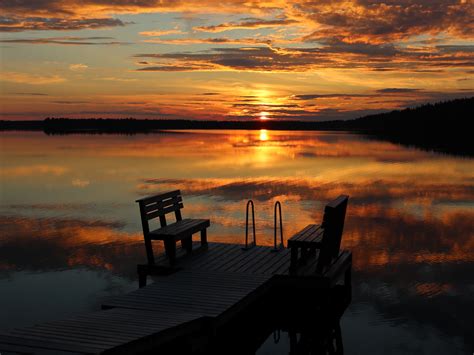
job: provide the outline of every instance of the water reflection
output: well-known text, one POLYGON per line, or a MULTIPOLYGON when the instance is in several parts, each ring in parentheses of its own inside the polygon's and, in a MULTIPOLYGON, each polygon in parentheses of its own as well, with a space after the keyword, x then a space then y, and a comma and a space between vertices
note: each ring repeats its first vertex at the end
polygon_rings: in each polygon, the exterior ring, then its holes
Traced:
POLYGON ((120 222, 91 221, 76 219, 44 218, 12 217, 0 217, 0 231, 2 231, 2 247, 0 251, 0 270, 4 271, 23 270, 38 271, 59 270, 77 267, 87 267, 91 269, 102 269, 119 272, 128 275, 134 275, 133 262, 142 255, 142 236, 138 233, 131 234, 118 231, 124 223, 120 222))
POLYGON ((201 353, 212 354, 295 354, 303 355, 318 354, 344 354, 344 332, 340 329, 341 318, 351 301, 350 289, 346 289, 342 286, 338 286, 328 295, 315 290, 294 288, 290 293, 285 286, 271 290, 261 301, 232 323, 223 327, 201 353))
POLYGON ((243 242, 246 198, 256 200, 257 236, 259 244, 272 245, 273 203, 279 199, 282 203, 285 239, 309 223, 321 220, 322 207, 329 200, 342 193, 351 195, 342 245, 354 252, 354 301, 341 322, 346 353, 380 352, 380 342, 370 334, 381 334, 391 326, 397 326, 386 351, 443 353, 447 348, 454 354, 472 350, 474 336, 469 315, 473 314, 474 230, 474 164, 472 160, 445 156, 342 133, 251 131, 193 131, 177 134, 122 136, 46 136, 39 133, 2 133, 0 232, 0 300, 7 305, 0 310, 0 327, 27 325, 51 316, 51 312, 18 315, 18 310, 29 302, 37 309, 51 309, 55 317, 61 318, 79 304, 77 311, 98 305, 92 299, 135 286, 135 264, 144 260, 138 209, 134 202, 137 196, 179 187, 185 197, 184 217, 210 217, 209 240, 243 242), (56 306, 47 300, 61 293, 65 273, 82 287, 87 287, 85 280, 95 285, 90 293, 77 292, 73 302, 67 302, 67 307, 56 306), (41 301, 33 302, 25 295, 40 287, 43 280, 45 284, 41 301))

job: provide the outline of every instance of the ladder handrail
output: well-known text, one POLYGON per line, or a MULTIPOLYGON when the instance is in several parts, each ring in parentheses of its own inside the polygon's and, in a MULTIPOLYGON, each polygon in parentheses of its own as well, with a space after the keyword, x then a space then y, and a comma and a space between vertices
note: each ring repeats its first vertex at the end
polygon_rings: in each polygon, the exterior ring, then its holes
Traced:
POLYGON ((280 201, 276 201, 274 207, 274 247, 273 251, 277 251, 281 250, 284 246, 283 241, 283 227, 282 218, 281 205, 280 201), (277 247, 277 206, 278 208, 280 223, 280 243, 277 247))
POLYGON ((256 246, 256 240, 255 223, 254 202, 250 199, 247 203, 246 208, 246 221, 245 240, 245 245, 244 250, 246 250, 253 246, 256 246), (248 231, 249 205, 251 205, 252 211, 252 216, 253 236, 253 242, 252 242, 249 247, 248 240, 248 231))

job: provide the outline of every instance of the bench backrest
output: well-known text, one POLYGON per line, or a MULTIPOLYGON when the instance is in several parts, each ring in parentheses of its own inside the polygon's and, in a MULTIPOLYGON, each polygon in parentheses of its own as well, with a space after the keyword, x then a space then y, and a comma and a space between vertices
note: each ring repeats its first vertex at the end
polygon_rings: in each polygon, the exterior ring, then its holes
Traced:
POLYGON ((317 272, 321 272, 325 266, 331 264, 332 259, 339 256, 340 247, 344 225, 347 206, 349 196, 345 195, 340 195, 339 197, 329 203, 325 207, 322 225, 323 231, 322 245, 321 248, 317 268, 317 272))
POLYGON ((183 204, 180 189, 168 192, 157 195, 146 197, 136 200, 139 205, 143 231, 145 235, 149 232, 149 220, 159 217, 161 228, 167 225, 165 214, 174 212, 177 221, 182 220, 181 212, 180 209, 184 207, 183 204))

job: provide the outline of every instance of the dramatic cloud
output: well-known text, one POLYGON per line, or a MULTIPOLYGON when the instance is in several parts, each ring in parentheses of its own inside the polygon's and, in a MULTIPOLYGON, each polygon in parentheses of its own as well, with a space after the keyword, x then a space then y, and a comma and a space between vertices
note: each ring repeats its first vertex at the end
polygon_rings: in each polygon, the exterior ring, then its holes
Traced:
POLYGON ((419 89, 401 88, 386 88, 384 89, 380 89, 376 91, 379 93, 383 93, 388 94, 392 93, 396 94, 401 93, 411 93, 419 91, 419 89))
POLYGON ((366 97, 371 95, 353 94, 339 94, 335 93, 337 94, 310 94, 294 95, 293 98, 299 100, 310 100, 324 98, 343 98, 362 97, 366 97))
POLYGON ((232 22, 209 26, 200 26, 192 28, 197 31, 210 32, 221 32, 230 30, 241 29, 256 29, 261 28, 276 27, 288 25, 292 25, 297 23, 297 21, 288 19, 266 20, 251 18, 241 22, 232 22))
POLYGON ((53 18, 31 17, 22 18, 14 17, 0 17, 0 32, 17 32, 31 30, 63 30, 68 31, 86 29, 95 29, 107 27, 112 27, 123 26, 126 24, 119 19, 105 18, 84 19, 62 18, 53 18))
POLYGON ((327 52, 338 53, 347 53, 367 55, 373 56, 384 57, 391 57, 402 53, 392 44, 384 44, 356 43, 347 43, 337 40, 334 39, 330 40, 326 40, 321 42, 327 45, 324 47, 327 52))
POLYGON ((455 53, 459 52, 468 53, 473 53, 474 51, 474 45, 439 45, 435 47, 442 52, 449 53, 455 53))
POLYGON ((20 39, 8 39, 0 40, 0 43, 23 44, 44 44, 67 45, 119 45, 128 44, 127 42, 113 41, 114 37, 77 37, 68 36, 64 37, 56 37, 42 38, 20 39))
POLYGON ((455 1, 451 0, 445 1, 410 0, 386 1, 361 0, 355 1, 337 1, 306 2, 298 7, 302 12, 307 13, 306 17, 321 26, 306 37, 306 40, 312 40, 317 41, 328 38, 339 38, 349 43, 356 41, 387 42, 396 41, 423 34, 435 35, 443 32, 466 38, 474 34, 474 10, 471 2, 455 1))
POLYGON ((145 40, 143 42, 151 43, 164 44, 184 45, 195 44, 237 44, 246 45, 271 44, 273 40, 262 38, 240 38, 236 39, 223 37, 221 38, 190 38, 168 39, 159 39, 161 38, 145 40))
POLYGON ((137 54, 137 58, 153 58, 158 61, 153 66, 139 69, 139 71, 197 71, 222 70, 280 72, 301 72, 318 69, 335 68, 353 69, 362 68, 373 71, 421 71, 446 68, 467 67, 474 66, 474 56, 469 53, 465 54, 461 53, 447 55, 436 50, 428 51, 408 50, 395 50, 392 46, 378 45, 359 45, 349 44, 345 50, 331 45, 314 48, 279 48, 270 46, 266 47, 216 48, 210 50, 193 53, 187 52, 147 54, 137 54), (333 54, 345 52, 344 56, 335 55, 333 54))
MULTIPOLYGON (((280 51, 276 49, 264 47, 243 47, 241 48, 215 48, 204 53, 180 53, 158 54, 140 54, 136 57, 143 58, 150 58, 159 59, 164 63, 170 63, 167 65, 162 65, 138 69, 142 71, 168 71, 172 69, 188 71, 191 70, 243 70, 266 71, 302 71, 306 69, 317 60, 317 51, 309 49, 297 50, 293 49, 289 50, 280 51)), ((329 62, 321 57, 320 62, 329 62)))
POLYGON ((276 18, 245 18, 241 20, 206 26, 194 26, 195 31, 219 32, 235 29, 254 29, 295 25, 301 25, 308 30, 306 40, 311 41, 330 38, 340 38, 347 42, 360 41, 384 42, 404 39, 413 36, 424 34, 435 35, 441 33, 448 33, 465 38, 472 36, 474 29, 474 11, 471 1, 450 0, 444 1, 414 0, 395 0, 377 1, 369 0, 297 1, 270 0, 260 1, 230 0, 225 2, 214 0, 204 2, 193 0, 184 1, 160 0, 145 1, 111 0, 88 0, 76 2, 66 0, 10 1, 2 0, 1 5, 4 15, 1 21, 3 30, 10 31, 49 29, 72 29, 123 26, 124 22, 106 16, 113 14, 129 14, 178 11, 203 14, 216 13, 233 14, 276 15, 276 18))

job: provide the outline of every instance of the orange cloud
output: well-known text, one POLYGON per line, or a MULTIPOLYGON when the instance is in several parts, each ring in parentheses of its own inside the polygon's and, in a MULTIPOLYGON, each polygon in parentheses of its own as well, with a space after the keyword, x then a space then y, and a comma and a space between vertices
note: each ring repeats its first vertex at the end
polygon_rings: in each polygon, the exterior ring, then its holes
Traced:
POLYGON ((32 85, 55 84, 60 83, 66 81, 66 79, 58 75, 54 75, 46 76, 35 74, 16 72, 2 72, 0 76, 0 80, 18 83, 28 84, 32 85))
POLYGON ((464 38, 469 38, 473 33, 472 19, 474 14, 472 1, 457 1, 435 2, 427 0, 413 0, 378 1, 364 0, 306 1, 295 0, 285 1, 276 0, 258 1, 234 0, 225 2, 212 0, 206 2, 191 0, 186 1, 158 0, 147 1, 107 0, 103 1, 91 0, 77 2, 65 0, 44 0, 42 1, 19 1, 3 3, 2 8, 6 20, 2 22, 0 30, 9 31, 52 29, 53 30, 109 27, 126 25, 122 20, 104 17, 113 14, 125 14, 175 12, 199 13, 248 14, 252 15, 267 14, 277 15, 275 19, 246 18, 242 20, 208 26, 194 26, 195 31, 219 32, 234 29, 252 29, 287 26, 301 24, 309 33, 304 40, 323 40, 329 38, 338 38, 347 42, 362 41, 376 43, 399 40, 422 34, 434 35, 442 33, 447 33, 464 38))
POLYGON ((237 38, 237 39, 221 37, 222 38, 190 38, 168 39, 153 39, 145 40, 142 42, 152 43, 181 45, 198 44, 235 44, 251 45, 266 44, 270 45, 273 41, 271 39, 259 38, 237 38))
MULTIPOLYGON (((453 48, 437 47, 422 52, 397 48, 392 45, 383 45, 360 43, 349 43, 339 42, 316 48, 279 48, 270 46, 266 47, 214 48, 210 50, 193 53, 186 52, 137 54, 136 58, 153 58, 160 61, 155 64, 163 64, 137 69, 141 71, 198 71, 217 70, 240 71, 275 72, 304 72, 330 68, 343 69, 350 69, 363 68, 370 71, 409 71, 413 72, 436 69, 463 68, 471 68, 474 64, 474 58, 471 46, 457 47, 453 48)), ((219 39, 193 39, 157 40, 157 43, 187 44, 192 43, 239 43, 239 40, 219 39)), ((252 38, 243 40, 257 43, 261 40, 252 38)))
POLYGON ((156 36, 156 37, 169 35, 174 34, 181 34, 185 33, 180 30, 176 29, 171 29, 173 30, 161 30, 149 31, 145 31, 139 32, 140 35, 145 36, 156 36))
POLYGON ((32 165, 28 166, 24 166, 6 167, 2 168, 1 176, 8 178, 13 178, 25 176, 34 176, 40 174, 50 174, 59 176, 65 174, 69 170, 67 167, 50 165, 32 165))
POLYGON ((297 21, 289 19, 266 20, 264 19, 248 19, 247 21, 223 23, 218 25, 206 26, 201 26, 193 27, 193 30, 205 32, 220 32, 238 29, 255 29, 273 27, 278 27, 288 25, 293 25, 298 23, 297 21))
POLYGON ((74 46, 87 45, 117 45, 128 44, 125 42, 113 41, 113 37, 83 37, 65 36, 63 37, 35 38, 26 38, 6 39, 0 40, 0 43, 17 44, 43 44, 66 45, 74 46))
POLYGON ((108 18, 77 19, 73 18, 27 17, 18 17, 14 14, 13 16, 8 18, 0 23, 0 32, 40 31, 53 30, 62 30, 66 31, 86 29, 96 29, 108 27, 126 26, 121 20, 108 18))

